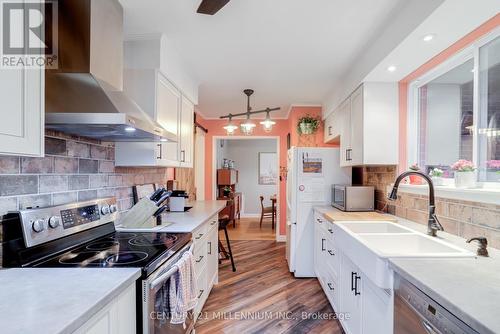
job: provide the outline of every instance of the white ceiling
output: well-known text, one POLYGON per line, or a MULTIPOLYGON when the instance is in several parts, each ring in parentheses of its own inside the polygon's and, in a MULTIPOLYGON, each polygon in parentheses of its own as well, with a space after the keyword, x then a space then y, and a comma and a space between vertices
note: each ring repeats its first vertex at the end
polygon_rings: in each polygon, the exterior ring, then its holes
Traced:
POLYGON ((246 101, 242 89, 253 88, 256 92, 252 100, 253 109, 279 106, 283 109, 274 116, 285 117, 291 104, 320 105, 335 83, 353 66, 353 62, 369 45, 388 21, 395 15, 406 0, 317 0, 313 1, 295 0, 231 0, 216 16, 206 16, 195 13, 200 0, 120 0, 125 10, 125 34, 165 33, 191 72, 200 83, 199 109, 205 117, 214 118, 224 114, 245 111, 246 101))

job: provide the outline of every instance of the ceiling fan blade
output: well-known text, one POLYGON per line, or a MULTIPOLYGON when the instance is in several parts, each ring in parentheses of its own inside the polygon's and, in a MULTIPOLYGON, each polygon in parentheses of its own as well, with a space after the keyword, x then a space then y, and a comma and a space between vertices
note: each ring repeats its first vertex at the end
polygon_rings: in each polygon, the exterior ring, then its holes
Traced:
POLYGON ((227 4, 230 0, 203 0, 198 8, 197 13, 210 15, 214 15, 216 13, 227 4))

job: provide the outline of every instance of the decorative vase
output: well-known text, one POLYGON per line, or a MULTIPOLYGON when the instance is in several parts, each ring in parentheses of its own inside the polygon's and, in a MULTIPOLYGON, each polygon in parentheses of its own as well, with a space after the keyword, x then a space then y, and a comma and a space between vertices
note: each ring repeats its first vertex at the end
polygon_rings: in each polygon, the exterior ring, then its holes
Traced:
POLYGON ((455 183, 455 187, 458 188, 474 188, 476 185, 475 171, 467 171, 465 172, 455 171, 454 177, 455 183))
POLYGON ((410 182, 410 184, 413 185, 422 185, 423 183, 423 182, 420 176, 416 175, 411 175, 409 176, 410 182))
POLYGON ((433 176, 435 177, 431 177, 432 181, 435 186, 442 186, 443 184, 443 178, 441 177, 437 177, 433 176))
POLYGON ((303 134, 309 135, 313 133, 313 128, 311 123, 303 123, 305 122, 299 124, 302 135, 303 134))

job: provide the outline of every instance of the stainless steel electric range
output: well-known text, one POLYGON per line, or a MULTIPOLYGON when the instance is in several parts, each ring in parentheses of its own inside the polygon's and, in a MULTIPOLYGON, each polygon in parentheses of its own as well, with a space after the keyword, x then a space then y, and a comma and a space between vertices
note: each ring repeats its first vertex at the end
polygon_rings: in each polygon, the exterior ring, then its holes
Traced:
POLYGON ((117 217, 116 201, 112 198, 108 198, 45 208, 30 209, 9 213, 2 218, 3 246, 3 267, 82 267, 109 268, 134 267, 142 269, 142 276, 137 282, 137 329, 139 333, 187 333, 193 328, 192 312, 188 317, 185 328, 181 325, 173 325, 157 316, 151 316, 158 313, 158 303, 164 292, 163 287, 171 277, 172 267, 191 246, 191 233, 142 232, 131 232, 115 231, 114 221, 117 217))

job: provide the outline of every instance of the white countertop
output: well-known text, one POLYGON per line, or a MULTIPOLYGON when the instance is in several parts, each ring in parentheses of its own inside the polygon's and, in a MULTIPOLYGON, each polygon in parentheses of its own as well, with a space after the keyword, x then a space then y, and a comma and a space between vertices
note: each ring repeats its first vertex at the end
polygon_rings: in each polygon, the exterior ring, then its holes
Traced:
MULTIPOLYGON (((500 333, 500 318, 497 313, 500 306, 500 250, 489 248, 490 257, 458 258, 389 258, 389 264, 393 270, 412 283, 442 306, 480 333, 500 333)), ((438 231, 438 237, 462 248, 475 252, 477 248, 476 244, 466 244, 463 238, 444 232, 438 231)), ((396 217, 399 224, 426 234, 427 226, 396 217)), ((318 212, 323 214, 336 209, 327 206, 315 207, 318 212)))
POLYGON ((222 200, 208 200, 206 201, 197 201, 186 204, 189 206, 194 206, 187 212, 167 212, 162 215, 162 220, 171 224, 161 229, 162 232, 180 233, 187 232, 192 232, 198 228, 201 225, 209 220, 213 216, 219 213, 223 209, 224 209, 228 201, 222 200))
POLYGON ((5 334, 45 334, 72 333, 81 326, 140 277, 140 269, 136 268, 29 268, 0 269, 0 333, 5 334))

